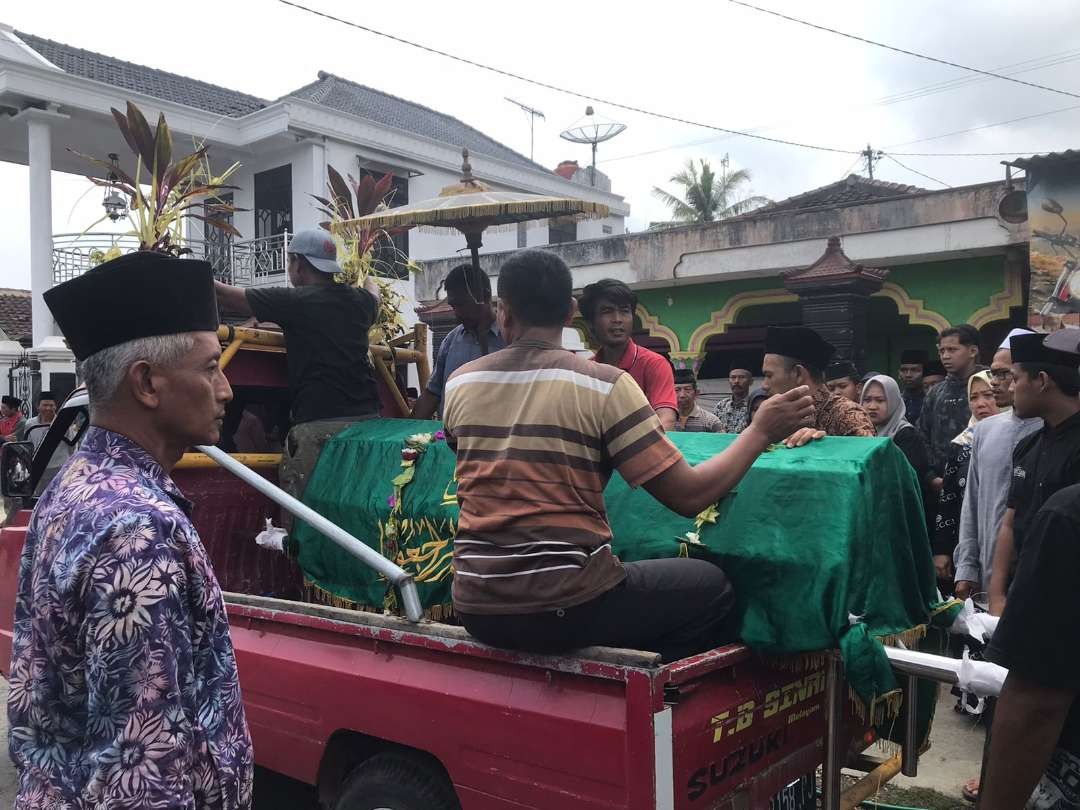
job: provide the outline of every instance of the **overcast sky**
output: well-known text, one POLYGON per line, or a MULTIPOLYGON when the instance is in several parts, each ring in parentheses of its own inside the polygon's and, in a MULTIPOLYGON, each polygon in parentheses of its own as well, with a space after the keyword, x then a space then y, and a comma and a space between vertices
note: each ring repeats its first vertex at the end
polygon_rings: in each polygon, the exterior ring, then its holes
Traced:
MULTIPOLYGON (((856 150, 867 144, 892 152, 1008 152, 1015 156, 1080 146, 1080 99, 992 79, 855 42, 725 2, 670 2, 647 6, 551 1, 542 3, 460 2, 355 3, 344 0, 302 0, 305 4, 368 26, 576 91, 691 120, 813 144, 856 150), (947 89, 904 101, 892 97, 945 84, 947 89), (1078 108, 991 128, 986 125, 1070 107, 1078 108)), ((323 69, 454 115, 526 155, 529 149, 529 117, 503 99, 509 95, 546 113, 536 126, 536 160, 553 168, 562 158, 588 163, 588 148, 559 140, 558 133, 581 117, 587 102, 446 60, 267 0, 229 3, 193 0, 133 13, 135 8, 58 0, 46 3, 3 4, 0 21, 33 34, 273 99, 308 83, 323 69)), ((1057 58, 1059 64, 1026 71, 1017 77, 1080 94, 1080 18, 1075 0, 1045 0, 1031 7, 1008 0, 839 0, 811 3, 788 0, 759 0, 761 5, 827 26, 975 67, 1009 72, 1057 58)), ((688 158, 729 159, 753 173, 752 192, 778 199, 829 183, 860 169, 857 157, 766 143, 595 104, 598 113, 628 125, 626 132, 600 147, 600 167, 633 208, 628 226, 635 231, 666 215, 649 190, 663 184, 688 158)), ((26 169, 0 163, 0 286, 29 287, 26 169)), ((54 176, 54 231, 80 231, 100 216, 100 191, 88 193, 85 179, 58 174, 54 176)), ((903 164, 952 186, 1002 178, 1001 157, 897 157, 903 164)), ((942 185, 885 159, 875 169, 881 179, 936 189, 942 185)))

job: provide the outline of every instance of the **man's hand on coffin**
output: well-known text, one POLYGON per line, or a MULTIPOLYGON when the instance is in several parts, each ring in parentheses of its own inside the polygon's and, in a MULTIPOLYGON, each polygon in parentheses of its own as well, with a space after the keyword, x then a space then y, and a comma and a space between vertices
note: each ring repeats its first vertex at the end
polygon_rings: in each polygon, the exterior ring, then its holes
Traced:
POLYGON ((773 395, 764 401, 753 418, 751 429, 763 431, 771 443, 780 442, 805 428, 809 428, 814 423, 815 410, 808 386, 799 386, 781 394, 773 395))
POLYGON ((806 427, 799 430, 784 440, 785 446, 789 448, 799 447, 803 446, 811 441, 820 439, 826 437, 826 432, 815 428, 806 427))
POLYGON ((954 596, 958 599, 965 600, 971 596, 975 591, 977 583, 965 580, 959 580, 954 585, 954 596))

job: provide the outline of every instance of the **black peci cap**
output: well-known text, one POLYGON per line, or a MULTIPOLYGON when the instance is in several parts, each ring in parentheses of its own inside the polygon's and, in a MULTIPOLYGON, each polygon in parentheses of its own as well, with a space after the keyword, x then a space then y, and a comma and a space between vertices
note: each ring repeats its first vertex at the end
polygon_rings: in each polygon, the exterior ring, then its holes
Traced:
POLYGON ((835 353, 835 348, 811 328, 802 326, 794 327, 770 327, 766 331, 765 352, 790 358, 801 364, 818 371, 824 370, 835 353))
POLYGON ((1080 364, 1080 330, 1072 329, 1064 329, 1051 334, 1033 333, 1017 335, 1010 338, 1011 359, 1015 363, 1034 363, 1070 367, 1076 369, 1080 364))
POLYGON ((77 360, 83 360, 101 350, 140 338, 200 331, 216 331, 219 320, 211 266, 205 261, 177 258, 150 251, 139 251, 104 263, 44 293, 44 298, 77 360))
POLYGON ((852 361, 842 360, 829 365, 824 372, 824 379, 828 382, 847 378, 860 379, 860 375, 852 361))
POLYGON ((689 369, 674 369, 674 385, 696 385, 697 381, 693 370, 689 369))
POLYGON ((947 376, 947 372, 941 362, 937 360, 932 360, 925 363, 923 371, 924 377, 929 376, 947 376))
POLYGON ((906 349, 901 352, 900 365, 921 365, 925 366, 928 362, 929 358, 926 351, 919 349, 906 349))

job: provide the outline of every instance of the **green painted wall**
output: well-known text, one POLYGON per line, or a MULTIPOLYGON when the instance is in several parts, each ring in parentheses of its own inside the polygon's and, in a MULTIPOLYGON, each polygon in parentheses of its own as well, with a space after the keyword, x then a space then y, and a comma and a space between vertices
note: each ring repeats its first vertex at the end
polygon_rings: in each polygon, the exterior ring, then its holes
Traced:
POLYGON ((988 304, 992 296, 1004 290, 1004 257, 994 256, 901 266, 891 271, 887 280, 904 288, 912 298, 923 299, 926 307, 941 314, 951 323, 964 323, 975 312, 988 304))
MULTIPOLYGON (((938 313, 951 323, 965 322, 978 310, 988 305, 991 297, 1004 290, 1003 256, 953 260, 897 267, 891 271, 887 280, 903 288, 912 299, 922 299, 925 308, 938 313)), ((737 294, 784 290, 779 277, 668 287, 638 291, 639 301, 650 313, 679 336, 681 350, 686 350, 692 333, 737 294)), ((891 340, 903 340, 900 332, 909 329, 906 318, 897 314, 895 305, 889 300, 874 299, 871 315, 871 342, 877 344, 876 330, 891 340)), ((768 323, 770 305, 743 310, 737 320, 740 325, 768 323)), ((932 346, 932 331, 923 326, 916 345, 932 346)), ((882 348, 876 362, 891 363, 892 349, 882 348)), ((781 304, 783 314, 787 315, 790 307, 781 304)))
POLYGON ((685 350, 692 334, 699 326, 710 321, 713 312, 720 310, 734 295, 753 292, 782 291, 783 286, 779 278, 763 278, 670 287, 638 291, 639 302, 664 325, 670 328, 679 336, 681 347, 685 350))

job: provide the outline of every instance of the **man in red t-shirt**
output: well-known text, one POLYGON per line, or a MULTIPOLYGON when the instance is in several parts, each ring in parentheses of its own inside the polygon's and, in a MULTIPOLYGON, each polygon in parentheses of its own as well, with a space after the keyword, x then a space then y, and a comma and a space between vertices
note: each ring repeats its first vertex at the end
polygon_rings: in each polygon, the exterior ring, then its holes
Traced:
POLYGON ((666 431, 674 428, 678 413, 672 365, 665 357, 635 343, 631 337, 637 300, 636 294, 623 282, 612 279, 604 279, 585 287, 578 301, 578 306, 600 348, 592 360, 617 367, 627 372, 639 385, 666 431))

